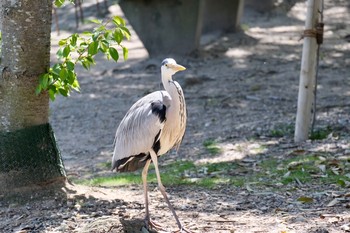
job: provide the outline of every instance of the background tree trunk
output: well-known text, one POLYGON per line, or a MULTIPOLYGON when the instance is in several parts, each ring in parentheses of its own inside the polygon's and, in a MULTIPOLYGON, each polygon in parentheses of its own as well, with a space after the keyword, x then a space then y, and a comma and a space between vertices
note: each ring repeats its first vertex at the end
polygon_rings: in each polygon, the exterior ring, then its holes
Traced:
POLYGON ((0 11, 0 22, 2 22, 2 42, 0 70, 0 182, 1 192, 8 192, 24 188, 37 188, 56 181, 63 182, 65 175, 61 158, 56 146, 54 135, 48 123, 49 105, 49 99, 46 93, 35 96, 35 89, 38 83, 38 77, 49 67, 52 0, 1 0, 0 11))

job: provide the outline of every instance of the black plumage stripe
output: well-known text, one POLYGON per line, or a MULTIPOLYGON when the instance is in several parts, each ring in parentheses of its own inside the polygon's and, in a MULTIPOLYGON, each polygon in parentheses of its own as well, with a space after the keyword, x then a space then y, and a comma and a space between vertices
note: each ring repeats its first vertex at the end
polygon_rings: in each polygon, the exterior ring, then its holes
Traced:
POLYGON ((159 138, 161 131, 161 129, 156 136, 154 140, 154 142, 152 148, 157 155, 160 149, 160 145, 161 147, 160 142, 160 136, 159 138))
POLYGON ((157 102, 153 102, 151 103, 151 107, 152 113, 156 115, 159 119, 162 124, 166 119, 166 107, 162 102, 158 101, 157 102))
POLYGON ((140 153, 140 154, 132 156, 131 156, 115 161, 114 162, 112 166, 112 170, 116 169, 119 172, 130 172, 135 171, 145 166, 147 160, 151 159, 151 157, 149 153, 140 153))
MULTIPOLYGON (((127 157, 116 161, 112 164, 112 172, 115 168, 118 172, 130 172, 135 171, 141 168, 143 168, 147 160, 151 159, 151 157, 149 153, 140 153, 140 154, 132 156, 127 157)), ((157 155, 161 147, 160 143, 160 137, 161 129, 157 134, 154 139, 154 142, 152 148, 157 155)))

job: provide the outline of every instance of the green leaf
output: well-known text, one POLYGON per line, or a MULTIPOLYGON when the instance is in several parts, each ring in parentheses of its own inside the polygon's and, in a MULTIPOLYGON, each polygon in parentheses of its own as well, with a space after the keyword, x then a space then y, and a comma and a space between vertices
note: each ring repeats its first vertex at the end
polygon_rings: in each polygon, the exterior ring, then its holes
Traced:
POLYGON ((78 45, 82 48, 84 48, 88 46, 88 42, 87 44, 86 40, 83 41, 78 45))
POLYGON ((96 41, 100 35, 100 32, 96 31, 92 36, 93 41, 96 41))
POLYGON ((119 28, 123 29, 122 30, 124 36, 129 40, 130 40, 131 34, 128 28, 127 28, 123 26, 119 28))
POLYGON ((59 92, 62 96, 67 97, 69 96, 69 91, 65 89, 61 88, 60 87, 59 92))
POLYGON ((113 38, 111 38, 112 30, 106 30, 103 36, 105 40, 109 40, 113 38))
POLYGON ((80 47, 77 51, 78 54, 81 55, 84 53, 86 52, 84 51, 86 51, 84 47, 80 47))
POLYGON ((73 71, 69 70, 68 71, 67 80, 70 85, 72 85, 76 79, 76 75, 73 71))
POLYGON ((50 89, 49 92, 49 96, 52 101, 56 100, 55 99, 56 92, 54 90, 50 89))
POLYGON ((67 61, 66 64, 67 69, 73 71, 75 67, 75 64, 73 62, 69 61, 67 61))
POLYGON ((125 61, 126 60, 128 59, 128 49, 126 47, 122 47, 123 51, 123 55, 125 61))
POLYGON ((89 31, 86 31, 82 32, 82 34, 88 36, 92 36, 93 34, 93 33, 89 31))
POLYGON ((73 46, 76 46, 77 41, 78 37, 78 33, 77 35, 76 33, 72 35, 71 38, 70 44, 73 46))
POLYGON ((76 91, 80 92, 80 87, 79 83, 77 79, 76 78, 72 84, 72 88, 76 91))
POLYGON ((47 73, 44 74, 39 77, 39 82, 42 88, 42 89, 46 89, 48 85, 49 74, 47 73))
POLYGON ((97 24, 102 24, 102 20, 95 19, 91 19, 90 22, 97 24))
POLYGON ((345 187, 346 186, 346 182, 342 179, 338 179, 337 182, 337 184, 341 186, 341 187, 345 187))
POLYGON ((102 41, 99 41, 99 49, 104 53, 106 53, 108 51, 109 45, 108 41, 104 40, 100 40, 102 41))
POLYGON ((98 50, 98 42, 96 41, 94 41, 90 43, 88 47, 88 53, 89 55, 93 55, 97 54, 98 50))
POLYGON ((59 59, 63 58, 63 48, 62 47, 59 49, 58 50, 56 53, 56 54, 58 58, 59 59))
POLYGON ((37 85, 36 89, 35 90, 35 94, 38 95, 41 93, 42 89, 41 85, 37 85))
POLYGON ((95 64, 95 61, 92 56, 87 56, 84 58, 92 64, 95 64))
POLYGON ((107 28, 103 25, 102 25, 94 30, 96 30, 96 31, 100 32, 105 30, 107 28))
POLYGON ((90 68, 91 63, 87 60, 85 59, 81 61, 82 64, 85 69, 87 70, 91 69, 90 68))
POLYGON ((49 70, 53 73, 52 74, 59 76, 61 69, 61 65, 60 64, 56 64, 52 67, 53 68, 49 70))
POLYGON ((59 46, 63 46, 66 45, 67 41, 67 39, 63 39, 58 42, 59 46))
POLYGON ((119 44, 121 43, 124 37, 122 32, 121 29, 117 28, 113 33, 114 40, 119 44))
POLYGON ((68 77, 68 72, 66 68, 62 68, 59 74, 60 79, 63 81, 68 77))
POLYGON ((304 203, 311 203, 315 200, 313 198, 305 196, 302 196, 298 198, 297 201, 304 203))
POLYGON ((119 56, 118 52, 115 48, 111 47, 109 49, 109 53, 113 59, 117 62, 119 58, 119 56))
POLYGON ((63 54, 62 52, 63 57, 67 58, 69 56, 71 49, 70 51, 70 46, 69 45, 67 46, 63 49, 63 54))
POLYGON ((113 23, 117 26, 125 26, 125 20, 122 18, 118 16, 114 16, 113 19, 113 23))
POLYGON ((65 0, 55 0, 54 4, 58 7, 60 7, 64 4, 65 0))

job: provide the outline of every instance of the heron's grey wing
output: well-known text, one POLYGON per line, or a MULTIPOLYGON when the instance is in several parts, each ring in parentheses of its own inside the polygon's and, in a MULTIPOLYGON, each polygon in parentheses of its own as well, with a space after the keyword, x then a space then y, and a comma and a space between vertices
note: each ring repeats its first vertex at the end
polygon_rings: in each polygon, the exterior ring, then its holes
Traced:
POLYGON ((166 117, 166 99, 163 92, 157 91, 159 92, 154 92, 138 100, 129 110, 121 122, 117 130, 114 143, 114 150, 112 162, 113 169, 116 168, 121 171, 128 171, 135 170, 142 166, 149 157, 149 151, 154 147, 160 146, 156 144, 159 139, 162 129, 163 129, 166 117), (124 169, 123 165, 128 168, 124 169), (128 164, 133 166, 125 166, 128 164))

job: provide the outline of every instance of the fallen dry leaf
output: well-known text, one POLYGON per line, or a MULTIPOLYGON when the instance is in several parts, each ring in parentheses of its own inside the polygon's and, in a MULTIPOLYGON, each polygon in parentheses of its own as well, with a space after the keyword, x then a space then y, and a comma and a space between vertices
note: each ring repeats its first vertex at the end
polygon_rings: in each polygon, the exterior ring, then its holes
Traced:
POLYGON ((305 196, 302 196, 298 198, 297 201, 304 203, 311 203, 315 200, 313 198, 305 196))
POLYGON ((338 199, 336 198, 334 199, 326 205, 328 206, 326 207, 331 207, 336 205, 340 203, 338 199))

